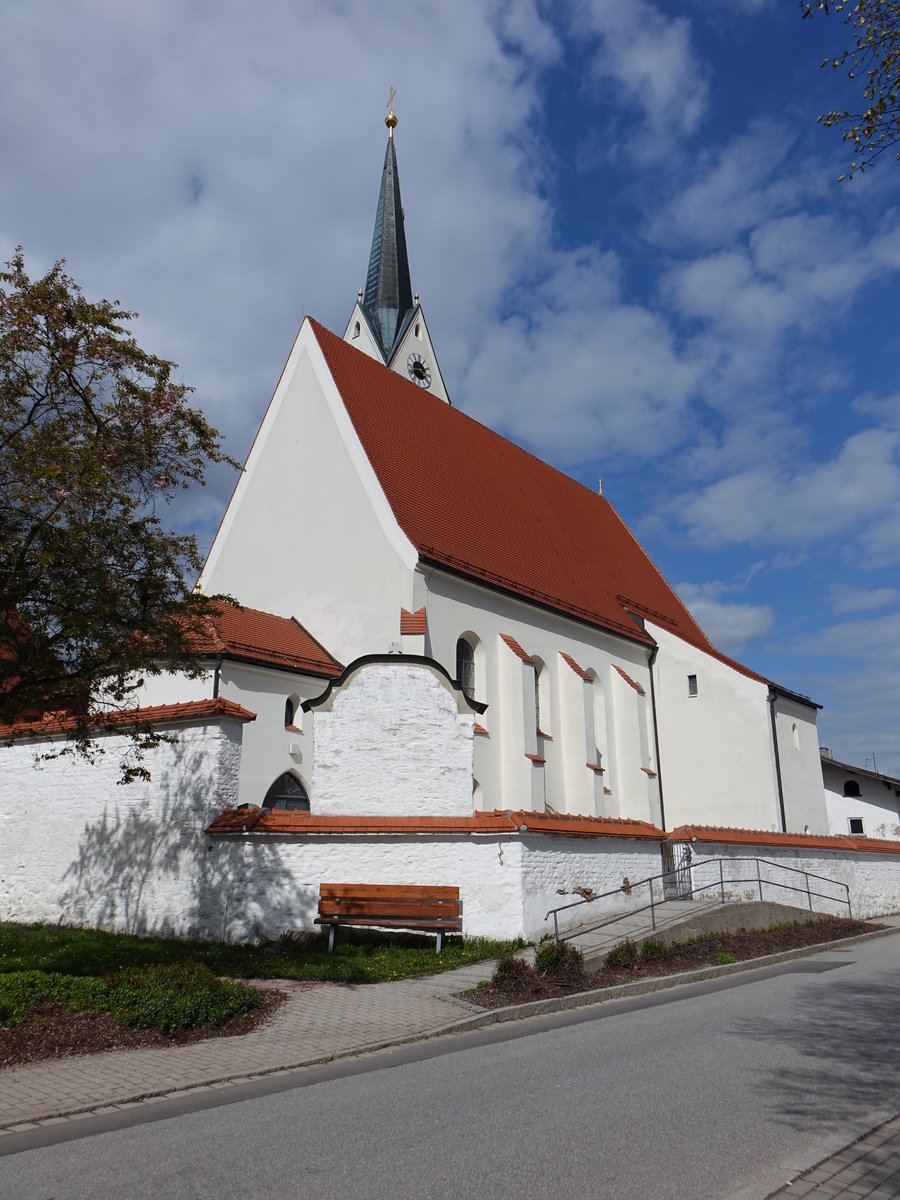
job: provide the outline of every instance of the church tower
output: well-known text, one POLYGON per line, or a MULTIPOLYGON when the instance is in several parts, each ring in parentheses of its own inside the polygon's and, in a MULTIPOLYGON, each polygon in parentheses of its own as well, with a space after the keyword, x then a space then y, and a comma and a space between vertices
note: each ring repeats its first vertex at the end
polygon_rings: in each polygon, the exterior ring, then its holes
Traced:
POLYGON ((441 375, 418 296, 412 292, 396 153, 393 133, 397 123, 391 104, 387 118, 388 138, 364 292, 360 293, 344 335, 344 340, 414 383, 449 403, 449 397, 441 375))

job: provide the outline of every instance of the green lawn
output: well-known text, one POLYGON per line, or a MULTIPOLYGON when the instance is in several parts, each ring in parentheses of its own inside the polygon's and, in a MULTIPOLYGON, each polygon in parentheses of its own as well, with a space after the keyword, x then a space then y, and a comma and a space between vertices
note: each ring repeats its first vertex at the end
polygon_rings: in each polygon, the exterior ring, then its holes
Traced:
POLYGON ((502 951, 518 948, 524 943, 445 937, 441 955, 435 954, 435 939, 404 935, 393 936, 345 930, 338 931, 334 953, 327 953, 327 935, 289 936, 259 945, 238 945, 113 934, 87 929, 0 922, 0 974, 34 970, 74 976, 104 976, 120 969, 191 962, 203 963, 219 976, 238 978, 276 978, 374 983, 445 970, 499 956, 502 951))

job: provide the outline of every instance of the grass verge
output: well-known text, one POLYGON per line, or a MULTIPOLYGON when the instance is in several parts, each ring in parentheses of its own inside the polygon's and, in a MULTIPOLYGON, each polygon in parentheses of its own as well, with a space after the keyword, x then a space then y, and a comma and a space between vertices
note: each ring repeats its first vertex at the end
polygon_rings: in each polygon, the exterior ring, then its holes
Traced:
POLYGON ((107 933, 97 930, 0 922, 0 974, 23 971, 40 971, 69 976, 105 976, 123 969, 200 962, 216 975, 239 979, 264 978, 372 983, 437 972, 496 957, 525 944, 485 939, 445 938, 441 955, 435 953, 434 940, 410 935, 386 936, 357 931, 340 931, 333 954, 327 951, 327 935, 290 935, 258 945, 237 945, 107 933))

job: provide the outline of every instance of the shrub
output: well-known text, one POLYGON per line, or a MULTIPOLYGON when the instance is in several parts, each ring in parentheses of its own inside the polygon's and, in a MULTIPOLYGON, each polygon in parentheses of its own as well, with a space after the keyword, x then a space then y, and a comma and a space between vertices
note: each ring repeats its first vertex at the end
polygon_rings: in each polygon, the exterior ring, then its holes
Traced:
POLYGON ((717 954, 716 959, 716 965, 725 965, 737 962, 735 955, 729 952, 723 951, 717 954))
POLYGON ((169 1034, 200 1026, 217 1027, 233 1017, 245 1014, 262 1003, 262 995, 249 985, 220 980, 203 964, 188 961, 171 965, 124 969, 108 980, 110 1009, 117 1022, 123 1026, 153 1028, 169 1034))
POLYGON ((532 966, 523 959, 508 952, 500 955, 493 973, 491 983, 501 989, 510 990, 533 987, 537 980, 537 974, 532 966))
POLYGON ((650 961, 665 958, 669 951, 669 948, 667 944, 659 939, 652 937, 648 937, 643 942, 641 946, 641 955, 643 959, 650 961))
POLYGON ((560 967, 568 967, 575 964, 583 966, 583 954, 580 949, 568 942, 557 942, 553 940, 540 942, 536 950, 534 967, 543 974, 551 975, 557 972, 560 967))
POLYGON ((606 956, 606 965, 614 969, 627 969, 632 967, 636 962, 639 952, 637 945, 631 939, 627 939, 612 948, 606 956))

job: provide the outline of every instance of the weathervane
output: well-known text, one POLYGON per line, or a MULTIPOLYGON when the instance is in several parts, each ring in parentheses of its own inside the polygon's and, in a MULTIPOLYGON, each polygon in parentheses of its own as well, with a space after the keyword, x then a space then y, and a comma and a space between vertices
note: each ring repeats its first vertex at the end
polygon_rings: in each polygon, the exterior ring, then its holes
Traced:
POLYGON ((389 130, 389 138, 392 138, 393 130, 397 124, 397 119, 393 112, 393 100, 396 95, 396 89, 391 85, 388 104, 388 115, 385 119, 385 123, 389 130))

